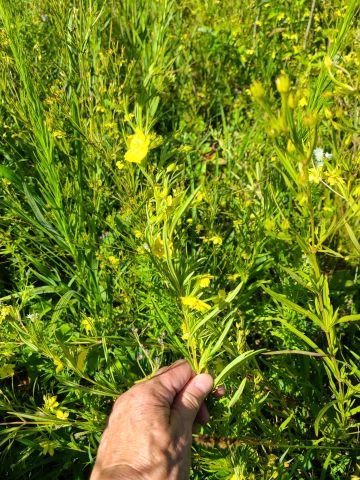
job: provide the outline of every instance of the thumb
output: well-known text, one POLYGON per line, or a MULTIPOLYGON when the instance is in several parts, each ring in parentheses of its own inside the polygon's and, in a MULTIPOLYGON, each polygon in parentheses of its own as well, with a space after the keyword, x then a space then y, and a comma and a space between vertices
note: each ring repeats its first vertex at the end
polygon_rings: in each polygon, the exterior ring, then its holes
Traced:
POLYGON ((189 428, 191 428, 195 420, 197 414, 205 398, 212 388, 213 380, 211 376, 207 374, 199 374, 191 379, 179 393, 175 398, 172 407, 173 412, 177 412, 177 416, 181 423, 186 423, 189 428))

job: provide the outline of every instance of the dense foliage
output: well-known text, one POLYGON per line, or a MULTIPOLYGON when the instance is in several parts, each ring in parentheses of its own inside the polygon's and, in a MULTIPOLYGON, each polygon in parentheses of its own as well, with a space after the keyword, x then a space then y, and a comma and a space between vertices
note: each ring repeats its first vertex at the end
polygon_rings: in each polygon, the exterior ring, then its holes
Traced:
POLYGON ((359 32, 356 28, 357 1, 242 0, 151 0, 0 0, 0 471, 2 479, 88 479, 101 433, 114 399, 136 381, 179 358, 186 357, 197 372, 211 371, 217 384, 224 384, 228 394, 219 401, 209 399, 211 421, 194 439, 192 479, 358 479, 360 475, 359 437, 360 389, 360 279, 359 32))

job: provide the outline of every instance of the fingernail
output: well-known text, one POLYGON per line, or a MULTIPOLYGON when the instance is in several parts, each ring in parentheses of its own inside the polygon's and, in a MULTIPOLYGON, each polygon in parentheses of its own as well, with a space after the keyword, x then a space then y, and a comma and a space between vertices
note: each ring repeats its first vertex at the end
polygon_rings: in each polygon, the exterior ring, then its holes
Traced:
POLYGON ((194 381, 194 385, 199 389, 202 394, 206 395, 211 391, 213 383, 213 378, 208 374, 200 374, 195 377, 194 381))

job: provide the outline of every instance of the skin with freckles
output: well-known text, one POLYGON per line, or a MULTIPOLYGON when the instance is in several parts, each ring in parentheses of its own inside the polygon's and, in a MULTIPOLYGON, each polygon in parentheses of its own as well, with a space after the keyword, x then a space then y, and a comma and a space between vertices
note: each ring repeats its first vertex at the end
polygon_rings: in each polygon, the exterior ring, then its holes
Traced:
POLYGON ((99 446, 96 462, 90 480, 189 480, 190 464, 190 455, 194 422, 203 423, 208 422, 208 413, 203 400, 212 389, 213 381, 209 374, 196 375, 186 361, 179 361, 169 367, 163 368, 151 379, 136 385, 119 397, 115 403, 99 446))

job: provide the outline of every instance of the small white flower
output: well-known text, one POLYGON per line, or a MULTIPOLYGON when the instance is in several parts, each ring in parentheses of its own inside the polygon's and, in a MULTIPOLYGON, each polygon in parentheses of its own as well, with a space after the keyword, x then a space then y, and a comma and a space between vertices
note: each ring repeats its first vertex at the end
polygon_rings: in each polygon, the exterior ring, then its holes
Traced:
POLYGON ((322 167, 324 164, 324 151, 322 148, 318 147, 319 148, 314 149, 313 154, 315 158, 315 166, 318 167, 322 167))
POLYGON ((324 155, 327 160, 331 160, 333 156, 331 153, 327 153, 327 151, 324 155))

